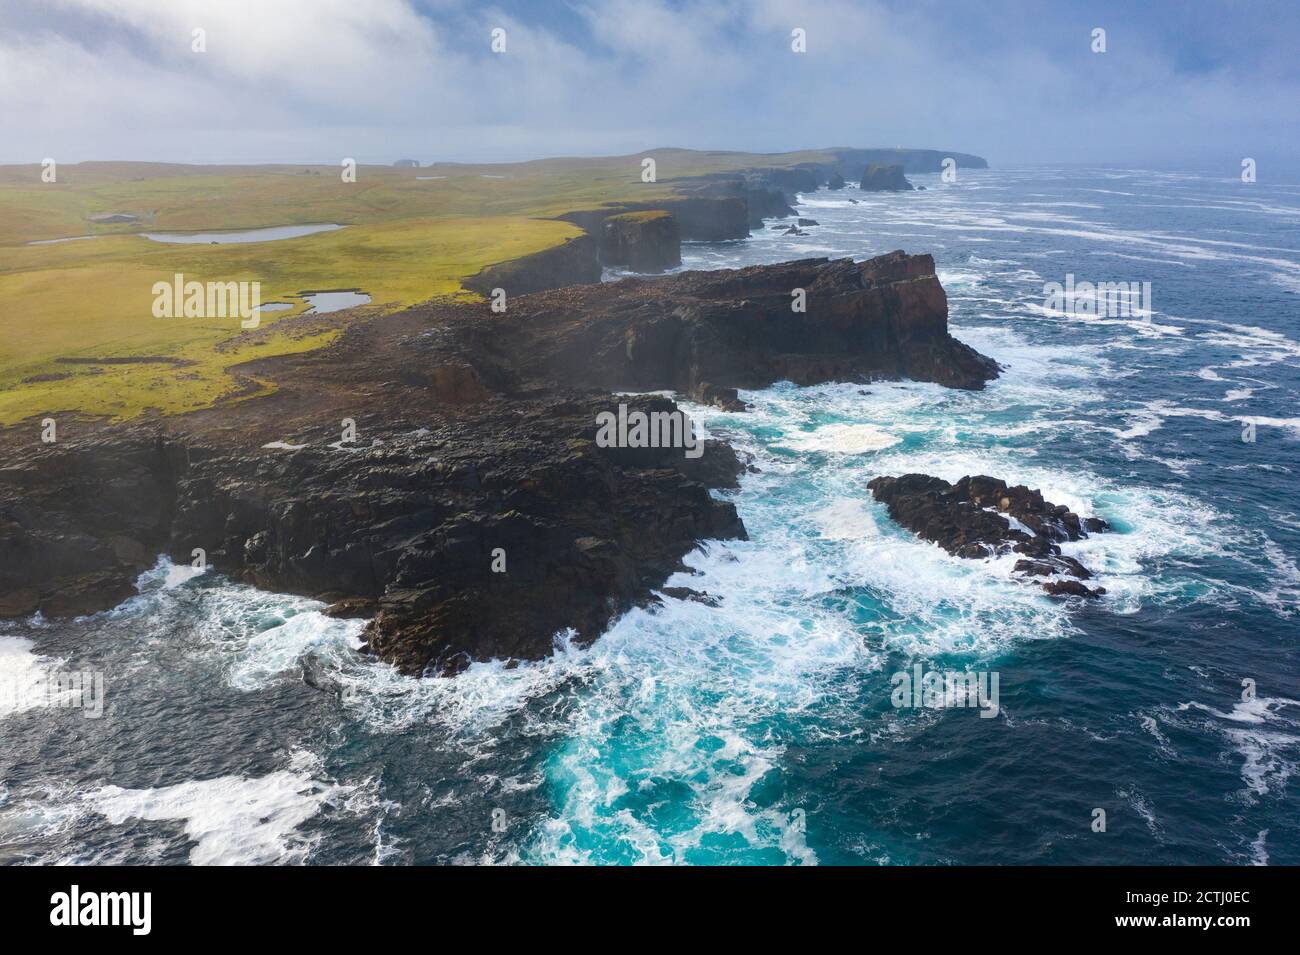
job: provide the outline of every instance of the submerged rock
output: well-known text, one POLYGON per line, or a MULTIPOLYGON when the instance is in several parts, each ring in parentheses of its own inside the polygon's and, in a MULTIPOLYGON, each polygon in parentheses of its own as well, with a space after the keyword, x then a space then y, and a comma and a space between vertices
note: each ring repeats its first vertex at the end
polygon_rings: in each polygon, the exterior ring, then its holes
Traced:
POLYGON ((898 477, 877 477, 867 484, 876 499, 886 504, 891 519, 926 540, 937 544, 955 556, 975 559, 1015 552, 1029 557, 1016 563, 1014 571, 1031 576, 1068 576, 1074 580, 1055 579, 1041 584, 1049 594, 1096 597, 1105 593, 1104 588, 1091 589, 1078 582, 1093 577, 1090 571, 1075 559, 1062 554, 1059 544, 1111 529, 1104 520, 1094 517, 1083 519, 1064 506, 1045 501, 1040 492, 1021 485, 1010 487, 1002 480, 986 476, 964 477, 954 484, 924 474, 909 474, 898 477))

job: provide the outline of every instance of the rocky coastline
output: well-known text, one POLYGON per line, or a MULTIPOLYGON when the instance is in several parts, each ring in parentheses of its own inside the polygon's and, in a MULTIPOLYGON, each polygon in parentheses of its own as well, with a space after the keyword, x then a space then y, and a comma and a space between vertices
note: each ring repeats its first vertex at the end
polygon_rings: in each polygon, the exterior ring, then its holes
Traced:
MULTIPOLYGON (((617 268, 645 274, 658 274, 681 265, 681 241, 725 241, 747 238, 752 230, 764 228, 767 219, 783 220, 798 216, 794 207, 799 193, 813 192, 823 186, 833 190, 844 189, 847 177, 865 191, 905 191, 915 189, 904 173, 940 171, 946 158, 965 168, 987 168, 987 162, 978 156, 929 150, 877 150, 837 149, 833 162, 809 162, 787 167, 756 167, 666 180, 673 189, 673 196, 647 201, 625 201, 565 213, 557 218, 578 226, 584 233, 557 247, 486 268, 463 284, 486 297, 498 288, 511 295, 599 282, 605 268, 617 268)), ((812 221, 800 219, 783 231, 802 236, 800 227, 812 221)))
MULTIPOLYGON (((537 263, 514 264, 506 312, 494 313, 489 303, 434 302, 395 314, 355 320, 328 348, 241 365, 240 374, 277 385, 272 394, 189 414, 128 422, 64 421, 56 444, 43 444, 31 425, 0 432, 5 464, 0 471, 0 615, 72 615, 107 609, 134 593, 134 580, 161 552, 264 588, 319 597, 340 615, 369 617, 365 647, 410 674, 454 673, 472 660, 544 658, 560 631, 589 642, 629 608, 648 604, 699 541, 746 536, 733 505, 714 492, 734 486, 746 464, 727 444, 710 440, 694 456, 679 446, 601 446, 596 421, 618 407, 667 417, 679 409, 668 398, 612 394, 669 390, 724 407, 744 408, 735 391, 788 379, 801 384, 905 377, 976 389, 998 374, 996 364, 948 335, 946 298, 929 256, 896 252, 861 263, 815 259, 768 266, 520 292, 521 283, 541 281, 537 263), (803 311, 791 306, 802 289, 803 311)), ((583 235, 552 253, 579 259, 569 247, 594 241, 583 235)))

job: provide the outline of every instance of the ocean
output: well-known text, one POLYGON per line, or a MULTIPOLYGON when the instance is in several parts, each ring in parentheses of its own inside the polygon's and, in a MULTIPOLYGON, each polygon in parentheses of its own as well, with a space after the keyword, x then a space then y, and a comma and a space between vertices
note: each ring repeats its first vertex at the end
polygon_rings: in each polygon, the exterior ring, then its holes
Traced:
POLYGON ((864 258, 896 249, 932 253, 949 299, 951 332, 1005 367, 982 393, 911 382, 776 387, 747 393, 748 414, 686 405, 708 431, 750 454, 756 467, 731 493, 751 539, 703 544, 670 583, 709 593, 719 605, 665 598, 660 608, 631 611, 590 647, 573 647, 561 633, 552 658, 515 667, 486 661, 453 678, 413 680, 357 652, 362 622, 326 618, 319 602, 269 593, 162 560, 140 579, 141 594, 109 612, 74 620, 0 623, 0 861, 5 863, 612 864, 1300 864, 1300 501, 1300 181, 1242 183, 1233 170, 1062 166, 959 171, 957 182, 913 175, 924 191, 895 194, 821 191, 799 197, 806 237, 765 229, 745 241, 685 246, 684 268, 714 269, 816 256, 864 258), (1054 600, 1011 574, 1014 557, 959 560, 893 524, 865 487, 873 476, 911 473, 997 476, 1115 527, 1064 548, 1094 571, 1107 596, 1092 602, 1054 600), (997 710, 894 706, 895 675, 917 668, 997 676, 997 710), (1108 315, 1048 302, 1048 285, 1137 282, 1108 315), (46 678, 53 671, 103 674, 103 715, 65 705, 46 678))

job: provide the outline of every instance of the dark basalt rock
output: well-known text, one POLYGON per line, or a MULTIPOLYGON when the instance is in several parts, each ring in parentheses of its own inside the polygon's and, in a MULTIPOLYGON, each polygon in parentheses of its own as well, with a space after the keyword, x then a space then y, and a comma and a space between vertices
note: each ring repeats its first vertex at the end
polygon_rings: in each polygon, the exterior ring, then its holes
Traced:
POLYGON ((1013 570, 1031 576, 1065 575, 1075 580, 1052 580, 1041 584, 1052 595, 1101 596, 1105 588, 1090 589, 1077 581, 1092 578, 1091 572, 1075 559, 1062 554, 1059 544, 1111 529, 1105 521, 1094 517, 1082 519, 1064 506, 1045 501, 1040 492, 1022 485, 1008 487, 1004 481, 986 476, 964 477, 954 484, 923 474, 909 474, 898 477, 877 477, 867 484, 876 499, 886 504, 892 520, 959 557, 976 559, 1012 552, 1024 554, 1029 558, 1017 562, 1013 570), (1014 527, 1010 518, 1028 530, 1014 527))
POLYGON ((625 213, 608 217, 603 221, 599 256, 603 265, 621 266, 640 273, 660 273, 680 265, 681 238, 676 219, 671 213, 659 211, 625 213))
POLYGON ((860 187, 863 191, 908 191, 914 188, 912 183, 906 179, 902 165, 883 165, 872 163, 867 166, 861 176, 860 187))
POLYGON ((792 201, 801 193, 808 193, 816 191, 821 183, 826 181, 826 174, 817 164, 803 164, 793 167, 774 167, 749 170, 746 175, 752 187, 760 184, 764 187, 778 189, 792 201))
MULTIPOLYGON (((740 235, 717 236, 720 238, 743 237, 748 234, 748 229, 761 228, 766 218, 784 218, 795 214, 791 205, 795 195, 786 191, 779 182, 774 181, 758 169, 743 172, 713 174, 672 181, 671 185, 677 193, 701 199, 708 198, 716 201, 741 202, 746 210, 746 231, 740 235)), ((689 235, 683 227, 683 238, 708 238, 704 236, 689 235)))
POLYGON ((666 587, 661 590, 662 595, 677 599, 694 601, 712 607, 720 606, 720 599, 706 592, 701 592, 685 587, 666 587))
POLYGON ((745 537, 734 507, 709 491, 734 486, 745 464, 728 445, 710 439, 696 458, 679 448, 597 447, 597 415, 625 405, 655 414, 676 409, 667 398, 615 396, 609 392, 670 390, 739 411, 736 388, 904 376, 975 389, 998 373, 995 364, 947 335, 946 300, 929 257, 895 253, 865 262, 810 260, 774 266, 587 285, 509 297, 506 314, 492 313, 487 303, 434 302, 391 315, 360 317, 325 349, 246 363, 235 371, 276 385, 274 393, 193 413, 119 425, 60 419, 58 444, 44 445, 32 423, 0 431, 0 615, 85 613, 109 608, 134 592, 133 581, 162 552, 185 564, 200 547, 213 570, 264 588, 319 597, 337 614, 367 617, 366 647, 409 673, 454 672, 472 659, 534 659, 550 653, 555 634, 568 629, 590 641, 630 607, 647 604, 700 540, 745 537), (357 444, 340 444, 340 421, 356 422, 357 444), (793 288, 806 290, 806 312, 791 311, 793 288), (493 570, 500 548, 505 572, 493 570))
POLYGON ((630 211, 659 210, 672 213, 678 224, 682 240, 719 241, 747 237, 749 233, 749 213, 747 201, 743 196, 691 196, 680 198, 672 198, 643 203, 627 203, 623 206, 630 211))
POLYGON ((749 405, 739 399, 737 389, 720 387, 706 382, 698 383, 692 390, 691 399, 701 404, 711 405, 728 412, 741 412, 749 410, 749 405))
POLYGON ((508 299, 518 295, 577 284, 599 283, 601 272, 596 242, 588 235, 579 235, 558 246, 506 262, 486 267, 463 283, 466 287, 488 298, 496 288, 504 289, 508 299))
POLYGON ((580 210, 562 215, 560 219, 580 226, 591 236, 601 239, 604 222, 613 217, 633 213, 659 212, 672 214, 681 240, 718 241, 748 237, 749 233, 750 212, 742 184, 735 180, 720 182, 711 181, 685 184, 678 188, 680 195, 651 201, 614 203, 595 209, 580 210))
MULTIPOLYGON (((339 431, 300 422, 287 426, 298 451, 264 447, 231 434, 151 434, 149 428, 107 429, 55 451, 23 455, 0 475, 0 595, 6 613, 63 616, 107 609, 135 593, 133 581, 160 550, 187 564, 199 546, 213 570, 264 588, 336 600, 328 610, 334 615, 373 617, 365 635, 368 648, 411 674, 457 671, 473 658, 540 659, 551 651, 554 634, 572 628, 581 642, 593 639, 621 612, 647 603, 698 540, 746 536, 732 504, 711 497, 708 486, 733 485, 742 465, 728 445, 710 441, 699 459, 687 459, 682 449, 602 449, 594 444, 596 414, 611 407, 611 398, 587 394, 521 403, 496 397, 446 416, 426 401, 418 414, 374 408, 356 415, 363 443, 355 449, 333 446, 339 431), (114 548, 125 526, 138 546, 114 548), (506 570, 493 572, 499 547, 506 570)), ((671 410, 667 399, 626 399, 633 408, 671 410)), ((275 427, 260 416, 249 427, 275 427)))
MULTIPOLYGON (((605 207, 568 213, 559 218, 578 224, 601 243, 603 224, 607 219, 630 212, 659 210, 673 213, 678 222, 682 240, 718 241, 746 237, 751 229, 762 229, 765 219, 793 217, 798 194, 816 191, 823 184, 834 190, 845 187, 844 174, 859 175, 866 162, 869 175, 863 176, 863 189, 913 189, 903 174, 905 170, 939 171, 943 159, 950 155, 962 166, 987 167, 981 158, 958 153, 946 154, 930 150, 837 150, 829 150, 837 158, 832 162, 808 162, 789 167, 760 167, 665 180, 675 195, 655 200, 612 203, 605 207)), ((623 263, 607 258, 602 250, 602 260, 611 266, 623 263)))
POLYGON ((514 301, 507 316, 494 316, 482 307, 463 352, 489 380, 491 363, 516 366, 533 388, 557 381, 581 382, 610 391, 672 390, 690 396, 702 382, 725 388, 756 389, 784 380, 804 385, 826 382, 908 378, 975 390, 999 374, 996 363, 948 335, 946 296, 936 276, 932 257, 898 251, 860 263, 820 258, 735 270, 679 273, 657 279, 637 279, 550 291, 514 301), (792 290, 805 290, 806 312, 793 311, 792 290))
POLYGON ((795 213, 782 190, 749 184, 745 188, 750 228, 761 228, 765 219, 772 218, 787 218, 795 213))

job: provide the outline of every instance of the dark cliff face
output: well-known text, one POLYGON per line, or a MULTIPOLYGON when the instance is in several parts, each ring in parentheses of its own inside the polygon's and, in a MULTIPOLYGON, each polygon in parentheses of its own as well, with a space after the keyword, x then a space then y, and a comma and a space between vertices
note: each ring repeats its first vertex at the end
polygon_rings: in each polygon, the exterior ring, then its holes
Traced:
POLYGON ((601 447, 597 417, 620 406, 667 414, 676 407, 668 399, 614 397, 609 389, 677 389, 717 403, 737 402, 733 388, 761 386, 784 377, 803 383, 904 375, 974 388, 997 373, 994 364, 946 335, 946 301, 929 257, 897 253, 864 263, 817 261, 596 285, 511 297, 505 315, 486 304, 433 304, 352 324, 328 349, 251 363, 242 370, 277 384, 275 394, 198 413, 120 426, 60 421, 60 444, 40 445, 37 428, 23 425, 0 433, 0 615, 85 613, 110 607, 131 594, 134 577, 162 550, 187 564, 198 547, 215 570, 266 588, 318 596, 370 617, 366 646, 410 673, 457 670, 470 659, 543 657, 557 632, 571 627, 581 640, 594 638, 621 612, 648 601, 699 540, 745 536, 733 506, 708 490, 733 486, 743 466, 729 446, 711 441, 694 457, 682 447, 601 447), (340 443, 344 418, 356 422, 356 442, 340 443), (795 288, 807 292, 806 312, 790 309, 795 288))
MULTIPOLYGON (((688 194, 651 201, 614 203, 600 208, 566 213, 558 218, 582 227, 591 236, 601 238, 604 223, 610 218, 638 212, 664 212, 672 215, 677 226, 680 239, 698 241, 718 241, 748 237, 748 208, 744 193, 739 189, 718 188, 711 185, 681 190, 688 194)), ((554 283, 550 288, 563 287, 554 283)))
POLYGON ((185 465, 184 454, 162 441, 136 434, 118 441, 99 441, 91 453, 75 452, 59 445, 41 445, 34 429, 18 426, 3 432, 5 468, 0 469, 0 617, 26 615, 40 611, 51 617, 77 615, 105 609, 134 594, 133 577, 167 547, 174 510, 175 476, 185 465))
MULTIPOLYGON (((587 395, 523 404, 493 398, 449 416, 428 405, 417 413, 371 410, 356 417, 360 442, 339 446, 339 429, 324 424, 291 433, 292 450, 194 432, 159 435, 144 427, 108 431, 31 458, 0 476, 0 510, 4 515, 0 588, 6 613, 57 616, 105 609, 133 594, 132 580, 162 551, 187 564, 198 547, 213 570, 273 590, 346 600, 349 611, 376 616, 367 636, 372 649, 409 673, 458 670, 471 659, 544 657, 552 650, 552 635, 572 627, 580 640, 592 640, 618 614, 647 601, 698 540, 745 536, 732 504, 715 500, 699 477, 732 484, 740 466, 730 448, 712 442, 695 461, 678 449, 607 450, 594 444, 596 414, 611 408, 611 399, 587 395), (104 503, 105 488, 117 488, 122 499, 104 503)), ((671 409, 665 399, 623 399, 635 407, 671 409)))
POLYGON ((795 211, 785 193, 779 189, 752 182, 745 185, 745 193, 749 216, 749 227, 755 229, 762 227, 766 218, 784 218, 794 215, 795 211))
POLYGON ((905 178, 902 165, 887 165, 871 164, 866 167, 861 176, 860 187, 863 191, 907 191, 915 189, 913 184, 905 178))
MULTIPOLYGON (((626 265, 626 252, 606 249, 605 221, 633 212, 660 211, 670 213, 677 222, 680 239, 691 241, 722 241, 747 237, 751 229, 762 228, 765 219, 794 216, 798 194, 814 192, 824 185, 831 189, 844 189, 846 174, 862 181, 865 189, 903 191, 915 188, 904 176, 904 171, 941 171, 944 159, 951 158, 961 167, 987 168, 987 163, 978 156, 929 150, 866 150, 842 149, 828 151, 836 157, 832 162, 807 162, 788 167, 758 167, 666 180, 676 195, 656 200, 619 202, 597 209, 575 211, 559 217, 582 227, 597 242, 599 263, 606 265, 626 265)), ((528 291, 562 287, 591 279, 575 278, 571 281, 550 280, 529 282, 528 291)), ((530 277, 548 270, 521 266, 530 277)), ((658 272, 669 266, 641 269, 631 266, 635 271, 658 272)), ((487 284, 475 279, 474 288, 487 284)))
POLYGON ((748 171, 747 178, 753 183, 780 190, 792 199, 799 193, 816 191, 828 178, 828 170, 815 164, 803 164, 792 167, 783 167, 761 168, 748 171))
POLYGON ((602 265, 625 267, 633 271, 650 274, 663 272, 681 264, 681 235, 676 219, 670 212, 628 213, 612 216, 604 220, 601 229, 600 258, 602 265))
POLYGON ((486 297, 490 297, 494 289, 504 289, 508 297, 575 284, 595 283, 600 281, 601 271, 596 242, 588 235, 579 235, 558 246, 482 269, 479 273, 464 281, 464 286, 486 297))
MULTIPOLYGON (((744 172, 710 174, 672 183, 678 192, 695 197, 704 197, 742 203, 746 211, 746 230, 743 235, 738 232, 736 222, 729 220, 729 228, 733 234, 716 236, 718 239, 741 238, 748 235, 748 229, 762 228, 764 218, 786 218, 796 213, 790 204, 794 201, 794 192, 768 177, 763 170, 749 170, 744 172)), ((815 177, 801 179, 806 187, 815 177)))
MULTIPOLYGON (((560 290, 531 297, 519 305, 526 316, 518 328, 527 341, 525 374, 540 381, 580 379, 610 390, 675 390, 688 394, 705 382, 724 387, 759 388, 783 379, 806 385, 827 381, 906 377, 975 390, 997 375, 997 365, 947 334, 947 302, 930 256, 896 252, 861 263, 816 259, 736 270, 690 272, 654 280, 636 280, 560 290), (798 289, 802 289, 807 311, 795 311, 798 289), (582 314, 580 323, 567 319, 582 314)), ((484 335, 482 355, 492 355, 500 334, 484 335)))
POLYGON ((719 241, 748 237, 748 209, 744 198, 739 196, 687 196, 642 203, 627 203, 624 208, 635 211, 661 210, 671 213, 679 224, 681 239, 703 241, 719 241))

